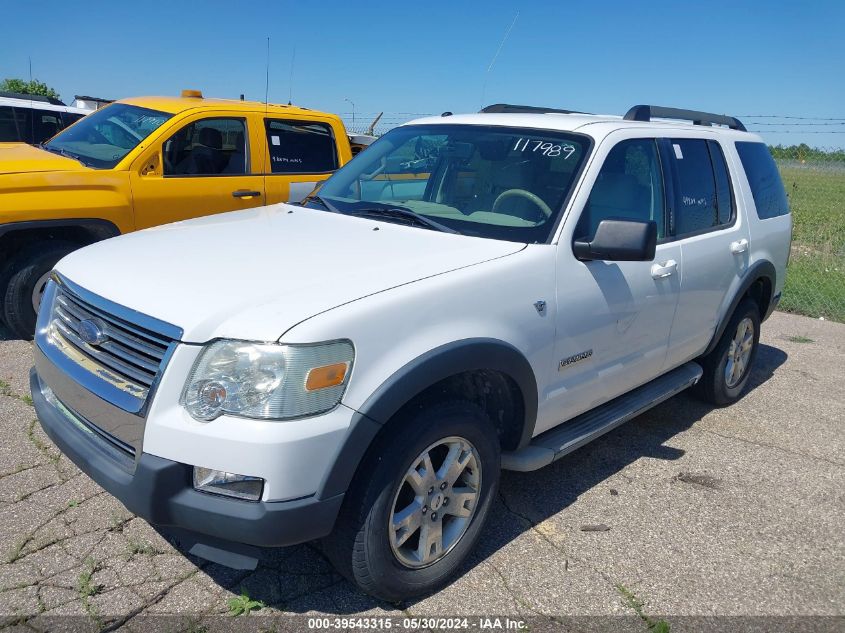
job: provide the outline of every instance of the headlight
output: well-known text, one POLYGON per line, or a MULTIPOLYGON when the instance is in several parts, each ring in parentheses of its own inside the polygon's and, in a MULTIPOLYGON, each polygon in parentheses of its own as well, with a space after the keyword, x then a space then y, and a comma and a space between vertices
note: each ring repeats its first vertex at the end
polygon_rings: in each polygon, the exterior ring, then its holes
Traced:
POLYGON ((355 353, 350 342, 340 341, 310 345, 283 345, 220 340, 207 346, 196 361, 183 391, 181 402, 195 419, 210 421, 224 414, 258 419, 281 420, 316 414, 332 409, 338 404, 345 390, 355 353))

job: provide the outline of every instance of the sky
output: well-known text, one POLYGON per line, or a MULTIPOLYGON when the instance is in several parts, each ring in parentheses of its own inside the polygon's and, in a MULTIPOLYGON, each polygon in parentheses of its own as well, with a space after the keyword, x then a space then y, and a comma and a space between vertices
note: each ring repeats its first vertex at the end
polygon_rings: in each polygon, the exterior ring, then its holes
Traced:
POLYGON ((40 0, 36 5, 0 0, 0 77, 28 77, 31 58, 32 76, 55 88, 67 104, 78 93, 108 98, 179 93, 184 88, 200 89, 208 96, 264 100, 269 45, 269 101, 302 105, 341 114, 351 124, 353 105, 358 129, 383 110, 385 124, 397 123, 421 114, 477 111, 482 104, 501 102, 618 114, 639 103, 689 108, 738 116, 772 144, 805 144, 840 149, 845 147, 845 7, 843 0, 730 2, 596 1, 375 2, 207 1, 83 2, 40 0), (762 118, 761 114, 804 118, 762 118))

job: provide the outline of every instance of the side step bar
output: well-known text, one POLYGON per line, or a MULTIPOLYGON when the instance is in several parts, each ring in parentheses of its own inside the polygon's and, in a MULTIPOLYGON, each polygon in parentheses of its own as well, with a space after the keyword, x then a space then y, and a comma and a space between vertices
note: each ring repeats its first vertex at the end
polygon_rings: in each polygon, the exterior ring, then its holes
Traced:
POLYGON ((702 375, 702 369, 696 362, 690 362, 657 378, 646 384, 612 400, 534 438, 529 445, 517 451, 502 453, 501 464, 503 469, 525 472, 539 469, 568 454, 691 386, 697 383, 702 375))

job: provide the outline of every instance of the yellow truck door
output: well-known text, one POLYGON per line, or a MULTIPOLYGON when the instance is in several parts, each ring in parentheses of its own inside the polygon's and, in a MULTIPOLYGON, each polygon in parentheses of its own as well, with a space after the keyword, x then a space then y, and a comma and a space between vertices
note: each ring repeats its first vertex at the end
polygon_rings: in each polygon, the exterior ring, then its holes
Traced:
POLYGON ((194 115, 180 122, 179 126, 156 142, 135 161, 130 169, 136 227, 140 229, 185 219, 258 206, 265 204, 264 179, 262 174, 263 146, 262 136, 245 112, 214 111, 194 115))
POLYGON ((261 117, 265 140, 263 144, 266 149, 265 162, 265 186, 268 204, 283 202, 299 202, 321 181, 325 180, 337 169, 352 157, 343 127, 332 121, 306 117, 277 115, 272 113, 261 117))

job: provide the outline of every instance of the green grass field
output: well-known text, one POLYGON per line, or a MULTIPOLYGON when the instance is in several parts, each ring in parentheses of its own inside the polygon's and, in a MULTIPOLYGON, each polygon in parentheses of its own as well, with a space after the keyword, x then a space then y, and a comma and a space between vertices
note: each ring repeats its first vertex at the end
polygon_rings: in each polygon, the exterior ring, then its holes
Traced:
POLYGON ((800 164, 796 161, 779 161, 781 175, 789 197, 794 220, 794 231, 791 257, 787 274, 786 285, 780 305, 781 310, 845 322, 845 165, 834 163, 810 163, 800 164))

